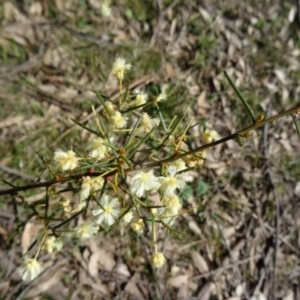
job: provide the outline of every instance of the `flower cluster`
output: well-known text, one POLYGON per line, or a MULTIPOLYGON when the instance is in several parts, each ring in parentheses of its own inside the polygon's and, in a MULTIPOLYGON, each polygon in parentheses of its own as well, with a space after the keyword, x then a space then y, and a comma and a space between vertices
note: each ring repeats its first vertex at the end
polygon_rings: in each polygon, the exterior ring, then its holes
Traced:
MULTIPOLYGON (((153 103, 159 109, 159 102, 168 99, 165 87, 162 93, 151 98, 148 94, 139 90, 134 91, 132 95, 124 91, 122 82, 127 71, 131 69, 131 65, 122 58, 117 58, 112 67, 112 73, 120 83, 120 98, 116 101, 105 101, 101 99, 103 107, 99 114, 95 114, 97 130, 90 131, 95 135, 87 142, 84 154, 80 156, 79 151, 67 150, 55 150, 53 158, 54 170, 51 170, 55 177, 70 183, 78 200, 65 198, 54 186, 52 193, 53 199, 60 198, 52 208, 55 219, 61 220, 62 231, 56 231, 59 225, 49 226, 45 232, 37 253, 44 251, 48 253, 59 252, 70 238, 75 238, 82 242, 97 234, 102 230, 110 229, 116 226, 122 226, 132 231, 138 236, 142 235, 151 221, 153 253, 148 259, 155 268, 161 268, 166 260, 163 253, 158 251, 156 231, 163 226, 171 228, 182 207, 180 193, 186 184, 182 174, 192 167, 203 164, 206 154, 204 150, 192 155, 188 153, 182 156, 187 151, 183 142, 186 138, 185 133, 189 128, 184 127, 178 130, 181 124, 174 122, 166 123, 161 114, 157 117, 150 116, 144 109, 153 103), (169 153, 168 163, 160 163, 161 153, 169 153), (175 159, 179 153, 183 159, 175 159), (75 226, 68 227, 69 222, 75 226), (151 199, 154 193, 156 200, 151 199), (55 217, 59 212, 60 218, 55 217), (142 161, 139 165, 136 160, 142 161), (84 217, 75 218, 79 215, 84 217)), ((19 273, 24 280, 33 280, 44 270, 37 260, 38 253, 34 259, 25 258, 23 267, 19 268, 19 273)), ((204 144, 211 143, 220 137, 216 131, 206 129, 201 136, 204 144)))

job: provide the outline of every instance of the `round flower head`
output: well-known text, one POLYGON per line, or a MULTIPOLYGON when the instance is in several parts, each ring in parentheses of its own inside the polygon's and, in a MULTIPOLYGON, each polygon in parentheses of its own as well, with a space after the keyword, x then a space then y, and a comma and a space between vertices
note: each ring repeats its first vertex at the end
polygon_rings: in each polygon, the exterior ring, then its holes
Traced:
POLYGON ((103 223, 109 226, 111 226, 115 221, 118 218, 120 210, 120 205, 117 198, 110 199, 110 197, 106 195, 103 195, 100 203, 102 207, 103 208, 96 209, 92 211, 93 216, 97 217, 96 218, 96 223, 100 225, 101 224, 103 223))
POLYGON ((84 176, 83 179, 81 187, 79 194, 80 198, 80 201, 86 200, 89 196, 91 191, 91 187, 92 181, 90 177, 88 176, 84 176))
POLYGON ((36 259, 25 258, 24 261, 24 266, 18 268, 18 272, 24 281, 29 281, 33 280, 39 276, 43 271, 43 268, 36 259))
POLYGON ((131 64, 126 63, 125 59, 120 57, 116 59, 113 65, 112 72, 112 74, 118 79, 123 81, 124 75, 126 71, 131 69, 131 64))
POLYGON ((132 103, 133 106, 139 106, 145 104, 148 98, 148 94, 144 93, 145 92, 141 92, 138 90, 135 91, 136 96, 134 101, 132 103))
POLYGON ((98 137, 96 139, 95 137, 89 147, 90 151, 87 155, 91 158, 95 158, 99 160, 104 159, 108 150, 107 146, 103 145, 104 141, 102 138, 98 137))
POLYGON ((154 127, 159 125, 160 121, 159 119, 155 118, 150 118, 150 117, 147 113, 143 113, 142 116, 141 123, 140 127, 145 131, 143 132, 149 133, 153 128, 154 127))
POLYGON ((214 130, 210 130, 206 129, 202 135, 202 141, 206 144, 210 143, 219 139, 220 137, 218 133, 214 130))
POLYGON ((77 158, 75 152, 71 150, 65 152, 61 150, 57 150, 54 154, 54 158, 53 159, 57 167, 63 171, 73 170, 78 167, 78 165, 80 158, 77 158))
POLYGON ((153 174, 153 169, 152 169, 147 172, 140 171, 133 176, 131 180, 130 187, 130 191, 138 197, 140 197, 144 196, 145 192, 150 190, 157 189, 159 188, 160 184, 157 177, 153 174))
POLYGON ((158 252, 156 253, 155 253, 151 256, 150 261, 152 265, 156 268, 161 268, 163 265, 165 261, 165 258, 163 254, 164 253, 158 252))
POLYGON ((128 118, 128 117, 121 116, 123 115, 118 111, 116 111, 111 117, 111 122, 114 128, 116 129, 120 129, 126 126, 128 118))
POLYGON ((155 217, 157 217, 159 213, 157 208, 151 208, 150 210, 151 214, 155 217))
POLYGON ((98 230, 99 230, 99 226, 92 221, 90 220, 88 220, 78 226, 74 229, 75 236, 81 240, 85 240, 89 238, 93 235, 97 234, 98 230))
POLYGON ((122 219, 125 224, 126 224, 130 223, 133 217, 134 216, 132 211, 127 212, 125 215, 124 215, 122 219))
POLYGON ((103 186, 104 185, 104 181, 103 177, 99 176, 95 178, 94 178, 91 183, 91 187, 92 191, 96 191, 100 190, 103 186))
POLYGON ((141 219, 137 219, 133 221, 130 223, 132 230, 138 234, 141 234, 143 231, 144 227, 144 223, 142 219, 140 218, 141 219))
POLYGON ((167 96, 165 92, 163 92, 157 96, 155 100, 156 104, 157 103, 159 102, 167 99, 167 96))
POLYGON ((49 253, 52 253, 53 251, 57 251, 59 252, 62 248, 63 244, 61 240, 53 236, 51 236, 46 239, 42 247, 42 249, 49 253))
POLYGON ((169 217, 177 215, 182 206, 180 203, 179 199, 176 194, 172 194, 168 195, 165 195, 162 200, 162 202, 165 206, 164 216, 166 217, 169 216, 169 217))
POLYGON ((168 195, 172 195, 175 191, 177 189, 181 189, 185 186, 185 182, 180 178, 176 177, 176 167, 172 166, 168 166, 167 171, 168 169, 169 175, 165 177, 159 177, 159 180, 161 184, 160 188, 164 195, 164 196, 168 195))
POLYGON ((72 209, 71 205, 71 201, 67 198, 64 197, 60 199, 59 204, 65 213, 70 213, 72 209))
POLYGON ((194 155, 188 155, 185 159, 188 166, 189 167, 195 167, 196 164, 200 165, 199 166, 203 165, 204 162, 206 157, 206 153, 205 151, 201 151, 194 155))
POLYGON ((168 165, 169 166, 173 166, 176 170, 176 172, 179 172, 185 169, 186 169, 186 165, 184 161, 181 159, 179 159, 175 161, 168 165))

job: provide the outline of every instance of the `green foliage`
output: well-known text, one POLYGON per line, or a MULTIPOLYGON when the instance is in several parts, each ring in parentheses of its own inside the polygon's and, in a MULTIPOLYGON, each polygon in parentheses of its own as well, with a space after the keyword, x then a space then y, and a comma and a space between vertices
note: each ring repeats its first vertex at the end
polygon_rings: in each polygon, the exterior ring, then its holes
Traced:
POLYGON ((300 178, 300 161, 299 159, 295 160, 293 160, 289 154, 285 154, 278 162, 282 173, 287 176, 292 176, 296 178, 300 178))
POLYGON ((198 178, 196 189, 195 187, 196 196, 200 196, 205 195, 208 191, 208 186, 203 180, 199 179, 198 178))
POLYGON ((190 198, 194 196, 194 192, 193 188, 189 185, 186 185, 180 194, 180 197, 182 201, 186 201, 190 198))
POLYGON ((182 191, 180 195, 180 197, 183 201, 187 201, 188 199, 192 197, 196 197, 196 199, 199 199, 199 196, 202 196, 208 193, 209 190, 208 187, 207 183, 200 179, 198 179, 196 183, 197 184, 195 188, 191 187, 190 185, 186 185, 182 191))

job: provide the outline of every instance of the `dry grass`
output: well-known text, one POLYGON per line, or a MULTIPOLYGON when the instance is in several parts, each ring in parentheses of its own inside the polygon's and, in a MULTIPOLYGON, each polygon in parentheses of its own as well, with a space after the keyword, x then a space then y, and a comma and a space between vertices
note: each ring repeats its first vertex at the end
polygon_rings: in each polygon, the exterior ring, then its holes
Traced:
MULTIPOLYGON (((289 108, 298 103, 300 69, 299 30, 296 5, 288 1, 240 1, 202 1, 200 6, 194 1, 113 1, 111 17, 102 17, 98 1, 52 1, 8 1, 1 4, 0 61, 0 93, 2 108, 0 112, 0 172, 2 178, 16 185, 25 184, 37 178, 47 178, 40 156, 48 161, 56 147, 67 148, 71 145, 83 145, 89 136, 71 122, 71 117, 92 126, 91 105, 99 106, 93 91, 95 89, 110 97, 118 96, 118 84, 108 73, 116 56, 123 56, 133 63, 134 69, 129 75, 130 88, 144 88, 151 94, 156 94, 165 83, 171 96, 164 108, 165 118, 190 106, 193 114, 202 124, 215 129, 223 136, 249 125, 250 120, 222 73, 224 68, 235 81, 257 114, 264 111, 270 116, 289 108)), ((14 231, 16 222, 13 203, 9 197, 1 198, 0 233, 1 299, 261 299, 300 299, 299 280, 300 176, 299 139, 292 125, 292 118, 286 118, 255 132, 241 149, 235 141, 220 145, 211 151, 204 168, 193 172, 189 188, 184 190, 182 196, 185 212, 175 227, 183 233, 181 242, 170 236, 165 239, 160 235, 160 246, 166 254, 167 264, 159 271, 153 270, 149 263, 150 253, 141 245, 150 244, 150 239, 133 240, 126 231, 121 238, 118 231, 106 236, 102 235, 80 247, 71 246, 58 256, 44 256, 43 260, 49 268, 35 283, 25 284, 21 282, 16 272, 22 250, 38 232, 39 228, 33 221, 28 221, 17 236, 7 242, 7 237, 14 231)), ((24 194, 27 200, 36 201, 41 197, 42 189, 24 194)), ((196 138, 190 146, 200 146, 196 138)), ((2 182, 1 190, 8 187, 2 182)))

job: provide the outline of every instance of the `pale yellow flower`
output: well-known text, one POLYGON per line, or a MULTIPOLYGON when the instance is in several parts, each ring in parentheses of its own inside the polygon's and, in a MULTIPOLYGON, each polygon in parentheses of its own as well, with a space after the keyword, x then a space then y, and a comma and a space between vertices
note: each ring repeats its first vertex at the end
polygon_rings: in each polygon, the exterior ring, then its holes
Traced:
POLYGON ((100 203, 102 207, 103 208, 95 209, 91 212, 96 218, 96 223, 100 225, 103 223, 109 226, 111 226, 115 221, 118 218, 120 210, 120 206, 119 202, 117 198, 114 198, 110 199, 110 197, 106 195, 103 195, 100 203))
POLYGON ((218 133, 214 130, 212 130, 206 129, 202 135, 201 137, 203 142, 206 144, 210 143, 219 139, 220 137, 218 133))
POLYGON ((82 178, 82 182, 80 191, 79 192, 80 201, 86 200, 89 196, 91 191, 91 183, 92 181, 90 177, 88 176, 86 176, 82 178))
POLYGON ((160 184, 157 177, 153 174, 153 170, 152 169, 147 172, 140 171, 136 172, 135 173, 130 182, 130 191, 138 197, 140 197, 144 196, 145 192, 145 191, 154 190, 159 188, 160 184))
POLYGON ((33 280, 39 276, 43 271, 44 269, 36 259, 25 258, 24 260, 24 264, 22 267, 18 268, 18 272, 24 281, 29 281, 33 280))
POLYGON ((184 161, 181 159, 177 159, 177 160, 167 165, 170 166, 174 166, 176 170, 176 172, 179 172, 185 169, 186 169, 186 165, 184 161))
POLYGON ((80 158, 78 158, 77 159, 76 154, 74 151, 70 150, 66 152, 61 150, 56 150, 54 154, 54 158, 53 159, 57 167, 63 171, 73 170, 77 168, 79 163, 80 158))
POLYGON ((104 183, 104 179, 103 178, 99 176, 93 179, 89 176, 84 176, 82 179, 82 183, 81 188, 79 192, 80 201, 84 201, 85 200, 89 197, 91 193, 101 189, 102 188, 104 183))
POLYGON ((59 204, 63 209, 65 213, 70 213, 72 209, 71 207, 71 203, 70 199, 69 199, 65 197, 64 197, 60 199, 59 204))
POLYGON ((164 265, 165 261, 165 258, 162 252, 158 252, 156 253, 155 253, 151 256, 150 261, 152 265, 156 268, 160 268, 164 265))
POLYGON ((159 119, 155 118, 150 118, 150 117, 147 113, 143 113, 142 115, 140 127, 141 128, 143 129, 145 133, 149 133, 153 128, 154 127, 159 125, 160 121, 159 119))
POLYGON ((143 92, 139 92, 141 91, 137 90, 135 92, 136 95, 135 100, 130 104, 133 106, 139 106, 145 104, 148 98, 148 94, 147 94, 143 92))
POLYGON ((130 223, 132 230, 138 234, 141 234, 143 232, 144 228, 144 223, 142 219, 140 218, 141 219, 137 219, 133 221, 130 223))
POLYGON ((98 233, 99 227, 96 223, 91 220, 88 220, 78 226, 74 229, 75 236, 81 240, 85 240, 98 233))
POLYGON ((133 216, 134 216, 132 211, 130 211, 128 212, 124 215, 122 219, 125 224, 126 224, 130 223, 133 218, 133 216))
POLYGON ((167 217, 176 216, 181 208, 182 206, 178 197, 176 194, 172 194, 168 195, 165 195, 162 200, 162 202, 165 207, 164 216, 167 217))
POLYGON ((157 208, 151 208, 150 211, 153 215, 155 217, 159 216, 158 215, 158 213, 159 213, 157 208))
POLYGON ((123 81, 124 75, 126 71, 131 69, 131 64, 126 63, 125 59, 120 57, 116 59, 113 65, 112 72, 112 74, 118 79, 123 81))
POLYGON ((102 189, 103 185, 104 185, 104 181, 103 177, 99 176, 97 177, 96 177, 92 180, 91 184, 91 188, 92 192, 97 191, 101 189, 102 189))
POLYGON ((128 118, 129 117, 122 116, 122 114, 118 111, 116 111, 116 113, 115 111, 111 117, 111 122, 114 128, 116 129, 120 129, 126 126, 128 118))
POLYGON ((168 175, 164 177, 159 177, 160 185, 161 183, 160 189, 163 193, 164 196, 168 195, 172 195, 176 190, 176 189, 180 189, 181 190, 185 185, 185 181, 177 176, 176 175, 176 167, 172 166, 168 166, 167 168, 169 175, 168 175))
POLYGON ((42 247, 42 249, 49 253, 52 253, 54 251, 61 251, 63 244, 61 240, 60 239, 53 236, 51 236, 46 239, 42 247))
POLYGON ((91 158, 95 158, 99 160, 104 159, 108 151, 108 149, 106 145, 104 145, 104 141, 102 138, 98 137, 96 139, 95 137, 89 146, 89 150, 88 156, 91 158))
POLYGON ((197 155, 189 155, 185 157, 185 160, 188 167, 195 167, 197 163, 199 166, 203 165, 204 162, 206 157, 206 153, 205 151, 201 151, 197 153, 195 154, 197 155))
POLYGON ((165 92, 163 92, 157 96, 155 100, 156 103, 167 99, 167 96, 165 92))

